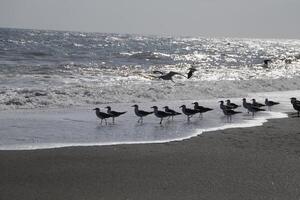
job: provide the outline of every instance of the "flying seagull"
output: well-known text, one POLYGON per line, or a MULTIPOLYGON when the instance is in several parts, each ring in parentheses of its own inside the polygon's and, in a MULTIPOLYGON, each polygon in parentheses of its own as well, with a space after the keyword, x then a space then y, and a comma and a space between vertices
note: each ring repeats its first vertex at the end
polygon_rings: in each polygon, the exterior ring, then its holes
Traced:
POLYGON ((189 71, 187 75, 187 79, 190 79, 195 71, 197 71, 194 67, 190 67, 192 68, 189 68, 189 71))
POLYGON ((160 71, 153 71, 153 73, 160 74, 159 76, 150 76, 152 77, 165 80, 169 80, 175 83, 173 79, 173 76, 178 75, 185 77, 183 74, 177 72, 171 71, 167 73, 166 74, 160 71))

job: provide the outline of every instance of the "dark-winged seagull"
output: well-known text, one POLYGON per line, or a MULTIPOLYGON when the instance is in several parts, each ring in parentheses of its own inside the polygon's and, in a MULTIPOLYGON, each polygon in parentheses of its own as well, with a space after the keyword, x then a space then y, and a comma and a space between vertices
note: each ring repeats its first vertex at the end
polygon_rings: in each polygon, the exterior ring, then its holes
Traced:
POLYGON ((238 105, 234 103, 232 103, 229 99, 227 100, 226 101, 226 106, 230 107, 231 109, 235 109, 241 106, 239 105, 238 105))
POLYGON ((164 108, 166 113, 170 114, 170 115, 172 118, 173 121, 173 117, 177 115, 181 115, 182 114, 171 109, 167 106, 164 106, 166 107, 162 107, 164 108))
POLYGON ((224 101, 219 101, 220 105, 220 109, 224 110, 225 109, 230 110, 228 109, 233 109, 231 107, 224 104, 224 101))
POLYGON ((187 75, 187 79, 190 79, 195 71, 197 71, 194 67, 190 67, 192 68, 189 68, 189 71, 187 75))
POLYGON ((268 68, 269 63, 273 60, 268 59, 264 59, 266 60, 263 60, 263 64, 264 62, 263 66, 264 68, 268 68))
POLYGON ((182 108, 182 112, 187 116, 187 121, 189 122, 191 117, 196 114, 200 112, 197 110, 186 108, 186 105, 182 105, 182 106, 179 107, 182 108))
POLYGON ((291 102, 293 106, 293 107, 297 112, 298 115, 296 116, 300 117, 300 101, 298 101, 294 96, 292 99, 291 97, 291 102))
POLYGON ((139 118, 139 120, 137 122, 143 123, 143 117, 144 117, 153 113, 154 112, 143 111, 145 110, 139 110, 138 105, 134 104, 136 105, 131 106, 134 107, 134 111, 135 113, 139 118))
POLYGON ((265 109, 262 109, 252 105, 253 104, 247 103, 247 102, 245 98, 243 98, 243 107, 247 109, 249 114, 250 111, 252 113, 252 117, 254 117, 254 114, 257 112, 261 111, 265 111, 265 109))
POLYGON ((171 115, 172 114, 162 111, 158 110, 158 107, 156 106, 152 106, 154 107, 150 107, 154 109, 154 115, 159 118, 160 118, 160 124, 162 124, 163 118, 170 117, 171 115))
POLYGON ((195 102, 191 104, 194 104, 194 110, 200 111, 198 112, 200 113, 199 116, 200 117, 202 118, 203 117, 203 113, 214 110, 212 109, 207 107, 199 106, 198 102, 195 102))
POLYGON ((243 113, 241 112, 230 109, 222 109, 223 112, 227 119, 227 122, 231 122, 232 120, 232 115, 238 114, 239 113, 243 113))
POLYGON ((259 108, 267 105, 260 103, 255 100, 257 99, 252 99, 252 105, 259 108))
POLYGON ((166 74, 162 73, 164 72, 157 71, 153 71, 153 73, 158 73, 162 75, 158 76, 150 76, 152 77, 165 80, 169 80, 175 83, 173 80, 173 76, 178 75, 185 77, 183 74, 177 72, 171 71, 166 74))
POLYGON ((127 111, 123 112, 112 111, 110 106, 105 107, 107 108, 107 113, 111 115, 112 117, 113 123, 114 125, 115 119, 115 118, 120 116, 121 115, 125 114, 126 112, 127 111))
POLYGON ((92 110, 95 110, 96 114, 97 117, 101 119, 101 125, 104 118, 106 124, 107 126, 107 118, 109 118, 113 116, 107 113, 102 112, 101 113, 99 108, 98 108, 96 108, 92 110))
POLYGON ((266 98, 265 101, 265 105, 269 107, 268 108, 270 111, 272 106, 280 104, 279 102, 276 102, 268 100, 268 98, 266 98))
POLYGON ((300 103, 299 99, 298 101, 297 98, 293 97, 291 99, 290 97, 291 103, 291 104, 295 103, 300 104, 300 103))

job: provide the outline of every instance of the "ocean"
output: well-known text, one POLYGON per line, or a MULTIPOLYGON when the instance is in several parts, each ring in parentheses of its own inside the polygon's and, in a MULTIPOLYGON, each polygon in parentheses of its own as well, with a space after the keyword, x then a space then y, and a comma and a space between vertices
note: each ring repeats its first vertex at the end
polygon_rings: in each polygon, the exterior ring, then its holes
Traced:
POLYGON ((300 40, 217 38, 191 37, 166 37, 124 34, 31 30, 0 28, 0 150, 17 149, 35 149, 68 146, 120 144, 125 143, 135 143, 162 142, 185 139, 199 134, 205 131, 226 128, 259 125, 269 118, 287 117, 282 113, 292 111, 288 98, 292 96, 300 97, 300 40), (186 123, 185 116, 179 116, 173 121, 168 121, 162 126, 158 125, 159 120, 152 116, 146 117, 144 125, 137 125, 131 104, 139 104, 145 111, 154 105, 162 106, 169 105, 174 109, 180 111, 179 106, 186 103, 190 108, 193 101, 199 101, 201 105, 213 107, 214 111, 207 114, 202 121, 194 117, 192 123, 186 123), (245 113, 235 118, 233 123, 228 124, 218 107, 218 100, 232 99, 241 104, 243 96, 250 99, 254 97, 261 101, 266 97, 271 97, 275 100, 282 101, 280 105, 271 112, 263 112, 253 119, 245 113), (110 104, 114 110, 127 111, 126 115, 117 119, 117 125, 101 126, 92 109, 96 107, 103 108, 110 104), (175 71, 186 75, 191 66, 197 69, 191 79, 180 76, 174 76, 174 83, 153 78, 153 71, 175 71), (268 65, 263 64, 266 59, 272 60, 268 65))

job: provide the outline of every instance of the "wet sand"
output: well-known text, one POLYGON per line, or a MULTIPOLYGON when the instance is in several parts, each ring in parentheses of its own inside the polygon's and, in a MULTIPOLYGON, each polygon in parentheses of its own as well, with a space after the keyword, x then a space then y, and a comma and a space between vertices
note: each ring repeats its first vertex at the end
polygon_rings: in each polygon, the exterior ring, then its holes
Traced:
POLYGON ((156 199, 166 200, 171 199, 186 200, 193 199, 197 200, 202 199, 212 200, 219 199, 237 200, 254 199, 280 199, 299 200, 300 196, 300 118, 287 118, 271 120, 260 127, 230 129, 206 133, 184 141, 161 144, 148 144, 93 147, 77 147, 28 151, 0 151, 0 199, 7 200, 41 200, 45 199, 54 200, 95 200, 110 199, 151 200, 156 199))

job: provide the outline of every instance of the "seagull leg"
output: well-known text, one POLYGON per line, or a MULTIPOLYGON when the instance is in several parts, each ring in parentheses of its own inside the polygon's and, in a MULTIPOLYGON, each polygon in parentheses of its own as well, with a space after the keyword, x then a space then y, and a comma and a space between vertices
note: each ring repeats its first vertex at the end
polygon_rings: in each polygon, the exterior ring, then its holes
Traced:
POLYGON ((105 119, 105 123, 107 126, 107 119, 105 119))
POLYGON ((100 123, 102 126, 102 123, 103 119, 102 118, 100 123))
POLYGON ((115 123, 114 118, 113 116, 112 121, 113 125, 115 123))
POLYGON ((161 124, 162 124, 163 118, 161 118, 160 123, 161 124))

